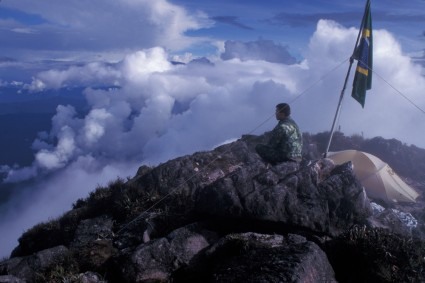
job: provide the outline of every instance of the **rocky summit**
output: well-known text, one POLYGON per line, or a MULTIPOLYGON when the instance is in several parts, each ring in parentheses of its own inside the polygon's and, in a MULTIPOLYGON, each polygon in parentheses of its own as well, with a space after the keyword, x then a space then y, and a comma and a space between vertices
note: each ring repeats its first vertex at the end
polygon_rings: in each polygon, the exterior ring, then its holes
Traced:
POLYGON ((422 218, 413 228, 399 219, 391 206, 376 211, 377 204, 368 198, 363 188, 355 176, 350 162, 337 166, 330 160, 318 157, 306 148, 306 158, 300 163, 286 162, 273 166, 264 162, 255 152, 254 146, 267 140, 267 134, 259 136, 244 136, 240 139, 212 150, 174 159, 153 168, 141 166, 135 176, 128 180, 119 179, 105 187, 99 187, 86 198, 78 200, 70 211, 58 218, 35 226, 22 235, 10 258, 0 262, 0 282, 318 282, 425 282, 425 247, 422 218))

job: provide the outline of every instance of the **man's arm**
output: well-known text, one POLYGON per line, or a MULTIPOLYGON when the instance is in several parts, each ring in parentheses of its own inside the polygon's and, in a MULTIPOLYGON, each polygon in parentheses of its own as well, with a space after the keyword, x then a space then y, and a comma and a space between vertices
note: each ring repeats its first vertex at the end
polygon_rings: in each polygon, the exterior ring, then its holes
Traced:
POLYGON ((285 137, 286 133, 284 128, 282 124, 280 123, 273 129, 269 143, 270 146, 274 148, 278 148, 278 147, 282 141, 285 137))

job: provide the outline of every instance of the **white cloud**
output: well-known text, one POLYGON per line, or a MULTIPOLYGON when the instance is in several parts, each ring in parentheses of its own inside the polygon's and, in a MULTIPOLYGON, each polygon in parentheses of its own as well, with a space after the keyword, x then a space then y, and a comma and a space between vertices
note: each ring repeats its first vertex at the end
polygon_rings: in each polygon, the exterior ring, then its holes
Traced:
POLYGON ((166 52, 161 48, 154 48, 144 51, 139 51, 135 53, 128 55, 124 60, 122 64, 122 71, 123 77, 131 82, 138 84, 139 82, 144 83, 143 79, 153 73, 158 72, 165 72, 171 68, 171 63, 168 62, 166 52))
POLYGON ((296 63, 296 59, 288 52, 288 47, 279 45, 270 40, 258 40, 256 41, 243 43, 238 41, 225 41, 225 49, 221 56, 222 60, 227 60, 235 58, 238 58, 242 60, 263 60, 268 62, 277 63, 292 64, 296 63))
POLYGON ((2 48, 7 48, 9 54, 13 53, 14 57, 32 61, 36 58, 46 58, 50 60, 55 57, 76 59, 76 57, 89 56, 95 58, 101 54, 108 57, 108 53, 125 50, 129 51, 156 46, 165 46, 170 50, 179 50, 204 39, 189 37, 185 35, 187 31, 211 26, 211 22, 203 13, 190 14, 183 8, 164 0, 94 0, 90 1, 76 0, 64 4, 53 0, 38 1, 22 0, 18 1, 7 1, 1 4, 7 8, 25 12, 30 11, 32 17, 37 19, 40 24, 24 27, 19 23, 11 21, 7 22, 9 29, 19 33, 20 38, 5 30, 0 30, 0 35, 9 39, 2 44, 2 48), (29 36, 24 39, 34 42, 28 46, 22 45, 22 37, 25 33, 29 36))
POLYGON ((72 66, 64 70, 52 69, 38 73, 31 83, 24 87, 34 92, 43 91, 47 89, 58 89, 62 87, 73 86, 124 86, 129 83, 140 84, 144 83, 143 79, 155 72, 164 72, 171 68, 171 63, 168 61, 167 56, 163 48, 157 47, 128 54, 119 64, 109 64, 97 62, 89 63, 82 66, 72 66))
POLYGON ((43 91, 46 89, 58 89, 62 87, 73 86, 90 85, 94 86, 99 85, 119 85, 120 73, 114 68, 111 65, 97 62, 89 63, 83 66, 72 66, 65 70, 60 70, 54 69, 38 73, 36 77, 32 80, 31 84, 24 86, 32 92, 38 92, 43 91))
POLYGON ((83 129, 84 133, 84 137, 86 141, 89 145, 92 145, 98 141, 105 133, 105 128, 108 118, 112 118, 112 115, 104 109, 93 109, 86 118, 86 122, 83 129))
POLYGON ((70 159, 74 154, 76 147, 74 138, 75 134, 72 128, 68 126, 64 126, 60 131, 57 136, 58 141, 56 146, 54 150, 50 151, 50 150, 43 149, 38 152, 35 157, 36 163, 42 168, 50 170, 58 169, 64 167, 68 163, 70 159))
POLYGON ((35 78, 34 77, 30 85, 26 85, 25 88, 28 89, 33 92, 40 92, 46 89, 46 85, 42 80, 35 78))
POLYGON ((18 33, 31 34, 36 33, 36 31, 32 29, 28 28, 13 28, 12 31, 18 33))
MULTIPOLYGON (((133 175, 134 171, 118 170, 112 164, 131 164, 131 169, 143 163, 155 165, 168 159, 201 150, 207 150, 226 141, 248 133, 260 134, 274 127, 274 105, 283 101, 291 103, 293 116, 303 131, 315 132, 329 130, 336 108, 348 64, 348 59, 351 54, 357 33, 356 29, 347 29, 331 21, 319 21, 303 63, 289 65, 258 60, 242 60, 236 56, 230 60, 211 59, 213 64, 171 65, 168 61, 169 54, 161 47, 132 52, 115 65, 96 65, 92 74, 108 74, 104 76, 87 75, 88 66, 79 67, 82 72, 75 72, 72 66, 56 75, 54 71, 36 77, 47 87, 57 87, 52 78, 59 78, 60 84, 99 82, 103 76, 115 81, 120 87, 106 90, 87 88, 84 93, 91 108, 85 117, 79 117, 71 106, 59 106, 56 114, 52 119, 52 129, 48 135, 41 135, 36 145, 39 149, 36 162, 31 167, 14 170, 9 181, 21 179, 34 173, 61 168, 45 185, 52 190, 40 196, 40 203, 44 202, 47 194, 54 194, 54 186, 62 179, 75 181, 77 172, 85 176, 82 183, 88 186, 79 196, 93 188, 93 180, 104 180, 95 173, 109 169, 116 173, 133 175)), ((425 115, 413 107, 392 88, 398 89, 424 109, 425 99, 423 92, 425 81, 422 67, 413 63, 402 51, 393 36, 385 30, 374 30, 374 78, 372 90, 368 91, 364 109, 350 97, 352 78, 348 85, 339 123, 343 131, 349 134, 362 132, 367 138, 380 135, 425 147, 423 134, 416 126, 425 120, 425 115)), ((65 201, 61 205, 46 212, 45 217, 57 214, 64 209, 65 201)), ((76 194, 67 198, 67 203, 75 201, 76 194)), ((30 213, 30 208, 22 213, 30 213)))
MULTIPOLYGON (((37 153, 35 166, 45 169, 62 168, 79 156, 91 155, 113 160, 124 160, 131 157, 135 160, 145 159, 152 163, 162 162, 169 158, 201 149, 210 148, 226 139, 234 138, 253 129, 266 118, 275 104, 281 101, 293 102, 294 116, 304 131, 315 132, 329 130, 335 111, 350 55, 357 33, 355 29, 347 29, 332 21, 320 20, 310 41, 309 50, 303 62, 291 65, 272 63, 265 60, 241 60, 237 57, 225 61, 215 58, 213 64, 172 65, 168 60, 168 55, 163 48, 157 47, 131 53, 114 66, 104 64, 80 66, 77 73, 74 66, 66 70, 44 72, 37 76, 37 82, 47 88, 56 88, 66 85, 71 81, 82 85, 100 83, 104 77, 116 82, 121 88, 105 90, 86 89, 85 94, 88 102, 92 109, 83 119, 76 117, 75 110, 69 107, 59 107, 57 114, 54 118, 50 137, 56 137, 57 143, 40 140, 40 144, 49 144, 48 148, 43 148, 37 153), (83 70, 96 70, 94 74, 108 74, 105 76, 89 76, 83 70), (338 64, 342 67, 333 70, 338 64)), ((368 92, 364 110, 350 97, 351 83, 347 86, 346 95, 339 123, 342 130, 348 133, 362 133, 368 136, 381 135, 388 138, 397 137, 406 142, 423 145, 422 137, 410 127, 412 117, 423 119, 423 112, 411 111, 411 115, 405 115, 406 111, 413 110, 411 105, 393 89, 399 90, 423 107, 424 99, 421 91, 425 83, 420 65, 415 65, 402 51, 393 36, 385 30, 375 30, 374 35, 374 84, 372 90, 368 92)), ((276 48, 260 41, 254 54, 265 53, 276 48)))

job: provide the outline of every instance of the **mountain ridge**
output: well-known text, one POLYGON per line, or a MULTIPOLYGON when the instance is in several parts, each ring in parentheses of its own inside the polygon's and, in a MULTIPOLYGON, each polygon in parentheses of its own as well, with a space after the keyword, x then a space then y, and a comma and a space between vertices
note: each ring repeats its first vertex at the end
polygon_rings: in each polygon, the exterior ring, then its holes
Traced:
MULTIPOLYGON (((255 145, 267 141, 267 133, 259 136, 243 136, 235 142, 218 147, 211 151, 199 152, 171 160, 155 167, 141 166, 135 176, 127 181, 119 179, 108 186, 98 188, 85 199, 78 200, 69 211, 59 218, 35 226, 21 236, 18 247, 12 252, 11 258, 0 262, 0 273, 5 278, 34 282, 67 280, 79 283, 94 277, 93 282, 228 282, 286 281, 297 282, 321 282, 325 280, 347 282, 352 279, 386 282, 397 279, 407 282, 424 279, 425 262, 421 258, 425 250, 425 245, 421 237, 424 230, 423 219, 419 219, 420 225, 412 231, 397 219, 389 206, 384 212, 374 212, 349 163, 337 166, 323 158, 309 158, 312 162, 300 164, 289 162, 273 166, 264 163, 254 151, 255 145), (360 261, 353 268, 347 259, 352 255, 360 261), (382 252, 398 255, 394 258, 382 258, 382 252)), ((321 140, 326 140, 325 134, 305 137, 306 157, 320 156, 321 140)), ((347 138, 336 133, 335 144, 347 138)), ((364 140, 357 138, 356 144, 363 144, 364 140)), ((401 150, 406 145, 396 143, 401 150)))

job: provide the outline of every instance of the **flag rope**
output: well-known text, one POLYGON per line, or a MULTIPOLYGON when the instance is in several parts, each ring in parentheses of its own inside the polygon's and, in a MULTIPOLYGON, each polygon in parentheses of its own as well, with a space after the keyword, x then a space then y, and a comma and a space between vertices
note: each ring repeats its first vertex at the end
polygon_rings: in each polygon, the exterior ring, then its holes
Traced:
MULTIPOLYGON (((394 90, 394 91, 400 95, 412 105, 425 115, 425 110, 423 109, 414 102, 394 86, 391 83, 369 66, 367 66, 368 70, 370 71, 378 77, 394 90)), ((340 121, 341 115, 338 115, 337 119, 337 123, 340 127, 340 121)), ((362 60, 358 60, 360 61, 363 63, 365 63, 361 61, 362 60)), ((341 102, 341 106, 342 108, 342 104, 341 102)))
POLYGON ((425 114, 425 110, 423 109, 415 103, 409 98, 394 86, 387 80, 373 69, 368 66, 368 69, 378 76, 378 77, 388 85, 396 92, 400 95, 411 104, 424 114, 425 114))

